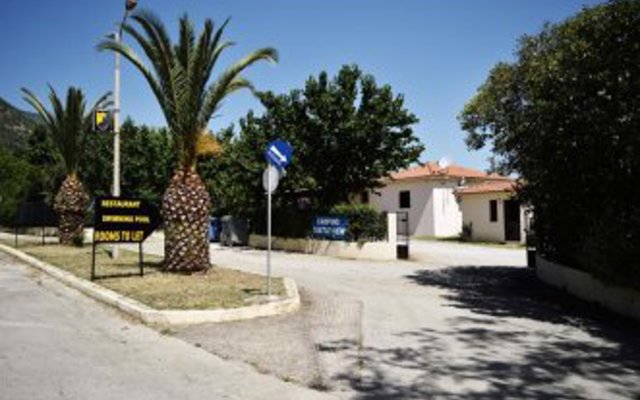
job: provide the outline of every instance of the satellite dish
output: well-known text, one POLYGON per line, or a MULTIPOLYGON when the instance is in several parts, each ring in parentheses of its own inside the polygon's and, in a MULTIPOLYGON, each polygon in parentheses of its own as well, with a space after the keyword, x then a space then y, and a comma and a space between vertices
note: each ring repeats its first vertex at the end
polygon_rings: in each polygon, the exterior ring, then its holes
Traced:
POLYGON ((446 157, 442 157, 437 163, 439 168, 441 169, 445 169, 449 167, 451 163, 450 162, 446 157))

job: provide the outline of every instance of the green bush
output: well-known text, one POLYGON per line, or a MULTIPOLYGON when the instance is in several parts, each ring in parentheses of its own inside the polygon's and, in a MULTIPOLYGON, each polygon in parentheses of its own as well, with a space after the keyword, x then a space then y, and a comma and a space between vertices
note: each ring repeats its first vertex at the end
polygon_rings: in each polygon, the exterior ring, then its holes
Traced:
POLYGON ((346 217, 349 221, 347 236, 347 241, 356 241, 360 242, 385 240, 387 231, 386 214, 378 212, 368 205, 354 204, 339 204, 330 209, 329 215, 336 216, 346 217))

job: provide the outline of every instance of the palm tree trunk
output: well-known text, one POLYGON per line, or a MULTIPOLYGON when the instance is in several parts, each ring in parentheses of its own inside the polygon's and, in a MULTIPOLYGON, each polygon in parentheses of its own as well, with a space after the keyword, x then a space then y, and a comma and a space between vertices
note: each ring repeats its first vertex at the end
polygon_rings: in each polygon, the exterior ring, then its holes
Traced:
POLYGON ((89 198, 84 189, 82 184, 77 178, 75 174, 69 174, 62 184, 54 200, 54 209, 58 217, 58 230, 59 240, 61 244, 66 245, 74 244, 74 238, 83 236, 85 213, 86 208, 89 198))
POLYGON ((165 225, 165 261, 164 268, 168 271, 188 273, 202 270, 210 267, 209 252, 208 227, 211 209, 211 202, 209 194, 204 184, 194 168, 176 171, 163 197, 162 211, 165 225))

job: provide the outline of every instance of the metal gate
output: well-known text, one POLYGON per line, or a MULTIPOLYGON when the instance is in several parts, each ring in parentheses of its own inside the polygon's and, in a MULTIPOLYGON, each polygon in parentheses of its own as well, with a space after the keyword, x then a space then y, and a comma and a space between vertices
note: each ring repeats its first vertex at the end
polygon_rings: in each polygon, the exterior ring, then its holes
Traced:
POLYGON ((57 227, 57 216, 50 206, 43 202, 22 202, 17 205, 16 219, 14 224, 15 246, 18 246, 18 239, 19 229, 32 228, 40 227, 42 235, 42 244, 45 245, 45 227, 57 227))
POLYGON ((409 217, 408 212, 397 212, 397 259, 409 259, 409 246, 410 242, 409 229, 409 217))

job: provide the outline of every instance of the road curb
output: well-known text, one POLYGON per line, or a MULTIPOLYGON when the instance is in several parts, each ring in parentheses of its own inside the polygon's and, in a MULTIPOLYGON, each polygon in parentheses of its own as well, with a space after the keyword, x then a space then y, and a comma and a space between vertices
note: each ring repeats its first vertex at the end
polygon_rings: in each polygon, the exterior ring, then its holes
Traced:
POLYGON ((172 325, 194 324, 209 322, 221 322, 251 319, 261 317, 274 316, 292 312, 300 308, 300 299, 298 290, 294 281, 289 278, 283 278, 283 282, 286 292, 286 297, 267 303, 229 309, 187 310, 156 310, 137 301, 74 275, 70 273, 40 260, 21 251, 0 243, 0 250, 15 257, 20 260, 94 299, 117 309, 147 324, 172 325))

